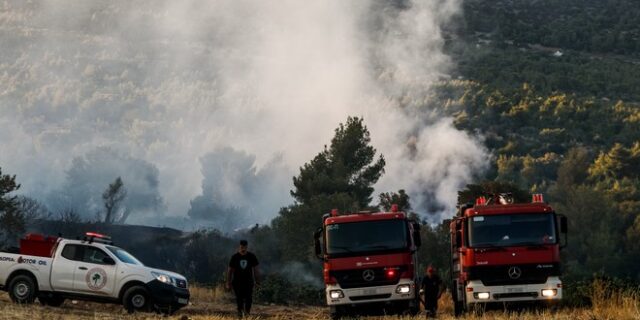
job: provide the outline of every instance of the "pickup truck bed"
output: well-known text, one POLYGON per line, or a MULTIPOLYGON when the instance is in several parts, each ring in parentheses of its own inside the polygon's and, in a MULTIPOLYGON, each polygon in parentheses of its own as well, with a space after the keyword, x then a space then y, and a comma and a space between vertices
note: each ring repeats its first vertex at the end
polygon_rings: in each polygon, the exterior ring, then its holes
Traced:
POLYGON ((164 310, 171 313, 187 305, 190 297, 187 280, 181 275, 168 271, 151 268, 146 266, 124 250, 113 245, 109 237, 94 233, 87 233, 84 239, 73 240, 37 235, 28 235, 21 240, 18 252, 0 252, 0 289, 6 290, 14 302, 24 304, 32 303, 37 299, 50 306, 59 306, 68 298, 123 304, 126 309, 131 312, 135 311, 164 310))
POLYGON ((53 258, 42 257, 0 252, 0 285, 8 285, 6 282, 7 278, 15 271, 20 270, 30 271, 36 278, 38 289, 40 291, 51 291, 51 285, 49 281, 49 276, 53 258))

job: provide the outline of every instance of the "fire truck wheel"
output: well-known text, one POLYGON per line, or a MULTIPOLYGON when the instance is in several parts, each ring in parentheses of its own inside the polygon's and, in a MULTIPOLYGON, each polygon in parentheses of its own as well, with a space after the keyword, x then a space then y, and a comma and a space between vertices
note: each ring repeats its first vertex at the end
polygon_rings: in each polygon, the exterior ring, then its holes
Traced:
POLYGON ((11 299, 14 303, 23 304, 30 304, 34 302, 36 298, 37 294, 37 290, 36 286, 35 281, 32 277, 25 275, 19 275, 10 280, 8 288, 9 294, 11 299))
POLYGON ((333 320, 338 320, 342 318, 343 317, 343 313, 340 307, 330 307, 330 318, 333 320))
POLYGON ((451 298, 453 301, 453 316, 457 318, 463 315, 465 310, 464 309, 464 300, 458 298, 458 282, 454 280, 451 284, 451 298))
POLYGON ((470 313, 475 316, 478 317, 479 317, 483 316, 486 306, 485 304, 481 303, 474 303, 469 309, 470 313))
POLYGON ((459 301, 454 301, 454 315, 455 317, 459 317, 463 315, 464 313, 464 307, 463 302, 459 301))
POLYGON ((150 311, 152 305, 151 296, 146 288, 142 286, 134 286, 126 290, 123 296, 123 303, 124 307, 130 314, 136 312, 146 312, 150 311))
POLYGON ((420 300, 419 295, 409 306, 409 315, 413 317, 414 317, 420 313, 420 300))
POLYGON ((455 317, 459 317, 463 315, 465 310, 464 309, 464 301, 459 300, 458 297, 457 282, 453 280, 452 287, 452 292, 451 290, 454 309, 454 315, 455 317))

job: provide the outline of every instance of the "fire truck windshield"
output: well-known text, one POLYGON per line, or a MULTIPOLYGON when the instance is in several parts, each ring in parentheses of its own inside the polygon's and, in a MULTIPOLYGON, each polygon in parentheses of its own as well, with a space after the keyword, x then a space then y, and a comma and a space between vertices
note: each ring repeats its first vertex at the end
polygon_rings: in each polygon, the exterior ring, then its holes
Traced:
POLYGON ((327 225, 326 230, 327 253, 330 255, 337 255, 346 256, 356 254, 405 250, 408 249, 408 243, 407 226, 405 220, 383 220, 379 221, 354 222, 327 225))
POLYGON ((520 214, 474 216, 469 219, 469 245, 472 247, 496 247, 526 245, 538 245, 553 244, 557 243, 555 223, 555 215, 546 213, 540 213, 536 214, 520 214))

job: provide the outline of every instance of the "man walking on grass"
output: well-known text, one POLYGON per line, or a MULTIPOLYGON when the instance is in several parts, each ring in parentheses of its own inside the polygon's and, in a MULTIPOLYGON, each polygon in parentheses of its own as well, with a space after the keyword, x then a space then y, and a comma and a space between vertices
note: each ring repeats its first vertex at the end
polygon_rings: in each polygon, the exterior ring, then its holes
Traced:
POLYGON ((252 297, 254 285, 260 286, 259 278, 258 261, 256 256, 252 253, 248 251, 248 242, 241 239, 238 251, 231 258, 228 268, 226 286, 227 290, 233 289, 236 297, 238 317, 249 316, 252 304, 252 297))
POLYGON ((428 266, 425 271, 426 271, 425 277, 422 279, 421 288, 424 293, 424 300, 423 302, 425 307, 427 318, 432 317, 436 317, 438 305, 438 301, 442 294, 444 290, 443 282, 437 274, 436 270, 433 266, 428 266))

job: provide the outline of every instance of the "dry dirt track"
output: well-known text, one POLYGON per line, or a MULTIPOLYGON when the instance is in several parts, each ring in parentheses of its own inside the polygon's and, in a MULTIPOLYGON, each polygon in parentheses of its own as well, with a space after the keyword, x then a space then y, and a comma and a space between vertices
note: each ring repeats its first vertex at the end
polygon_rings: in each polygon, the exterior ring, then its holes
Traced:
MULTIPOLYGON (((43 307, 38 304, 26 306, 19 306, 11 303, 6 293, 0 293, 0 319, 139 319, 169 319, 218 320, 235 319, 234 307, 230 300, 230 297, 215 290, 201 289, 192 289, 194 293, 193 304, 170 317, 163 317, 153 314, 142 314, 126 315, 121 306, 80 302, 74 303, 67 301, 61 308, 43 307)), ((640 300, 636 297, 621 297, 613 298, 601 303, 596 303, 592 308, 584 309, 566 309, 558 311, 548 311, 516 313, 512 312, 494 311, 478 316, 468 316, 464 319, 555 319, 578 320, 620 319, 640 319, 640 300)), ((256 305, 254 314, 251 319, 327 319, 328 315, 325 308, 304 306, 298 307, 256 305)), ((439 319, 454 319, 451 315, 451 307, 447 300, 442 300, 439 319)), ((393 319, 425 319, 424 315, 413 318, 407 317, 367 317, 366 320, 393 319)))

